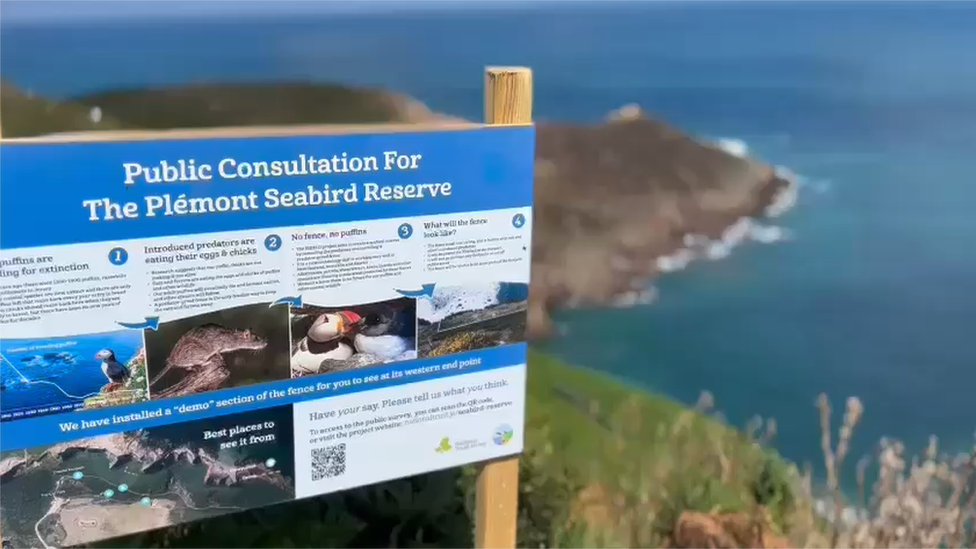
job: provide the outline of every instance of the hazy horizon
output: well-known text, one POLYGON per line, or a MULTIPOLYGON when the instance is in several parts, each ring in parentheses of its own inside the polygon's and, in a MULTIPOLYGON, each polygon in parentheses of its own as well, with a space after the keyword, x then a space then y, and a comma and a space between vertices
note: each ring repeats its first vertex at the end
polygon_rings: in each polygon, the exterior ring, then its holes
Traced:
POLYGON ((592 0, 421 0, 405 5, 399 0, 360 0, 353 4, 335 2, 331 0, 215 0, 204 2, 197 0, 170 0, 166 2, 147 2, 133 3, 128 0, 92 0, 82 3, 72 0, 5 0, 0 6, 0 26, 6 23, 87 22, 102 20, 135 20, 156 18, 181 19, 224 17, 311 15, 364 15, 375 13, 490 11, 533 10, 559 8, 574 9, 636 9, 771 8, 794 9, 825 8, 851 9, 920 8, 950 8, 971 9, 975 7, 967 0, 861 0, 853 2, 846 0, 607 0, 600 2, 592 0))

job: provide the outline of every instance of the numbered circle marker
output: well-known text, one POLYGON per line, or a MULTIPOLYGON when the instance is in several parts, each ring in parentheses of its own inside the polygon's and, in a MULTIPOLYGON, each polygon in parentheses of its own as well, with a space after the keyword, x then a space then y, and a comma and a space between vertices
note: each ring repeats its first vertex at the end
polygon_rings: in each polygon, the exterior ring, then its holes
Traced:
POLYGON ((83 479, 84 475, 81 471, 77 471, 73 473, 72 478, 75 480, 79 480, 83 479))
POLYGON ((524 215, 520 213, 513 216, 512 223, 515 228, 520 228, 524 226, 526 221, 524 215))
POLYGON ((281 246, 282 242, 280 236, 276 234, 270 234, 265 238, 264 243, 267 250, 272 252, 277 251, 281 246))
POLYGON ((114 265, 119 266, 123 265, 127 262, 128 258, 128 254, 125 248, 117 247, 110 250, 108 258, 110 262, 114 265))
POLYGON ((122 484, 118 486, 118 491, 121 493, 127 492, 128 488, 127 484, 122 484))
POLYGON ((413 233, 413 227, 408 223, 404 223, 399 226, 398 230, 398 234, 401 239, 407 239, 411 237, 413 233))
POLYGON ((267 467, 271 468, 275 466, 276 462, 275 458, 268 458, 265 463, 267 467))
POLYGON ((153 503, 152 502, 151 498, 147 497, 143 497, 140 501, 141 504, 145 506, 149 506, 153 503))
POLYGON ((103 492, 103 496, 106 498, 112 498, 115 494, 115 493, 112 489, 108 489, 103 492))

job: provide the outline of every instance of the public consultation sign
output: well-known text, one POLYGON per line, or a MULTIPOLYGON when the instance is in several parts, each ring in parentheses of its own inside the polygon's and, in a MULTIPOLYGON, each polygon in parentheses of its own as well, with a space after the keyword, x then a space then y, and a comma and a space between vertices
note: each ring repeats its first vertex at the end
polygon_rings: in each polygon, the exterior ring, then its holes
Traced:
POLYGON ((534 128, 469 126, 446 130, 339 135, 270 135, 122 141, 11 140, 0 145, 0 506, 4 540, 15 547, 72 545, 519 453, 522 448, 526 366, 525 328, 530 267, 534 128))

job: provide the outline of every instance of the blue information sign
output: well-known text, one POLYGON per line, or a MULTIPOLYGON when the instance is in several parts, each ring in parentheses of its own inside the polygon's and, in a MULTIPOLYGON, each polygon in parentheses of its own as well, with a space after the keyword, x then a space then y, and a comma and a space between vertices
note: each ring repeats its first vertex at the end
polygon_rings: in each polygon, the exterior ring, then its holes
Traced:
POLYGON ((57 547, 72 539, 97 540, 101 534, 75 532, 94 520, 106 537, 212 515, 219 509, 246 509, 518 453, 522 447, 526 349, 524 338, 530 265, 534 129, 505 127, 369 135, 244 137, 128 142, 4 142, 0 147, 0 428, 1 514, 18 513, 17 521, 4 521, 4 535, 57 547), (236 490, 235 485, 264 486, 263 490, 236 490), (191 505, 198 497, 215 508, 191 505))

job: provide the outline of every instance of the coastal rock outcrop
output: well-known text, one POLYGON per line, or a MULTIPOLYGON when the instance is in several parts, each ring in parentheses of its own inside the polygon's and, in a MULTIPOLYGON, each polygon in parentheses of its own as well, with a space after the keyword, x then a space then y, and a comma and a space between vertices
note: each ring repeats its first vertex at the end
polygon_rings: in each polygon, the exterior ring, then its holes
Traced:
POLYGON ((534 226, 533 275, 530 297, 530 333, 535 336, 546 336, 552 328, 547 313, 549 308, 577 304, 608 305, 620 301, 619 295, 630 296, 639 303, 639 293, 658 272, 656 259, 682 248, 685 235, 692 234, 715 238, 741 218, 760 215, 791 183, 778 175, 774 168, 697 141, 662 122, 648 118, 633 104, 612 113, 605 123, 597 125, 539 124, 537 137, 534 226))

